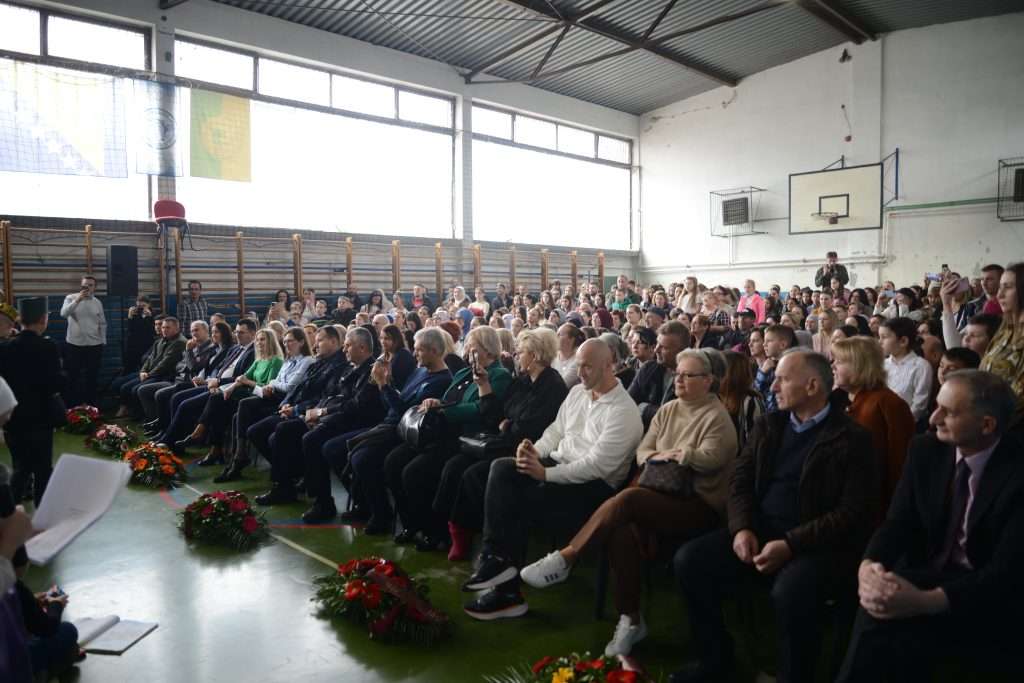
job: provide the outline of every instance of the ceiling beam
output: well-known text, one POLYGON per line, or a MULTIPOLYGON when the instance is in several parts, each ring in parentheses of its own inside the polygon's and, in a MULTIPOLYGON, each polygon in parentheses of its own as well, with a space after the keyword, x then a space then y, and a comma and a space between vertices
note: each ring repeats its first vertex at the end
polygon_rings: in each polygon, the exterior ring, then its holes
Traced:
POLYGON ((666 16, 674 7, 679 0, 668 0, 659 14, 642 36, 641 40, 647 40, 657 28, 666 16))
POLYGON ((159 5, 160 10, 168 10, 180 5, 188 1, 189 0, 160 0, 159 5))
MULTIPOLYGON (((738 83, 735 78, 714 70, 659 46, 657 41, 646 40, 639 36, 631 35, 620 28, 607 22, 584 18, 578 16, 563 20, 547 6, 537 6, 529 0, 498 0, 504 4, 514 6, 536 15, 569 24, 591 33, 599 35, 627 46, 628 50, 609 53, 616 56, 637 50, 652 54, 720 84, 733 87, 738 83)), ((596 11, 595 6, 602 7, 614 0, 600 0, 584 12, 591 14, 596 11)), ((549 74, 540 74, 541 78, 549 74)), ((558 69, 559 74, 565 69, 558 69)))
POLYGON ((826 0, 797 0, 796 4, 803 10, 830 26, 856 44, 860 44, 867 40, 874 41, 877 37, 858 21, 826 0))
POLYGON ((566 25, 562 30, 558 37, 554 40, 549 48, 541 60, 537 65, 532 73, 531 78, 536 78, 543 68, 547 63, 571 27, 572 26, 566 25))

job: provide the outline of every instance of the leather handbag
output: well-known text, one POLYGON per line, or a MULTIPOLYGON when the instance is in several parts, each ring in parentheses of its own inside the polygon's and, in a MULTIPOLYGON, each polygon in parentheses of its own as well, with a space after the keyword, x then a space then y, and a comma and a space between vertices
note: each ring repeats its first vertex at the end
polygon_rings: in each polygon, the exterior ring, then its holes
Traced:
POLYGON ((677 498, 688 498, 695 494, 692 469, 675 461, 663 460, 649 460, 645 464, 637 482, 638 486, 677 498))
POLYGON ((446 423, 444 416, 438 409, 432 409, 421 412, 418 406, 412 406, 404 413, 397 428, 399 438, 411 447, 420 450, 439 441, 445 433, 446 423))
POLYGON ((459 437, 461 453, 474 457, 480 460, 492 460, 510 451, 512 446, 508 439, 502 434, 480 433, 472 436, 463 436, 459 437))

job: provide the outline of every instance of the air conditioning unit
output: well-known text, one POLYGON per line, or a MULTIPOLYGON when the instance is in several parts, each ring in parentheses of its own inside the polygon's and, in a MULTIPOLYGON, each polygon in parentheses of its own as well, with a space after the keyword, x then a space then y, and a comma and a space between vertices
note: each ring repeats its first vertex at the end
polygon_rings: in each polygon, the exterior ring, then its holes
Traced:
POLYGON ((757 234, 764 234, 754 229, 760 194, 765 189, 752 186, 713 191, 710 194, 710 227, 712 236, 724 238, 757 234))

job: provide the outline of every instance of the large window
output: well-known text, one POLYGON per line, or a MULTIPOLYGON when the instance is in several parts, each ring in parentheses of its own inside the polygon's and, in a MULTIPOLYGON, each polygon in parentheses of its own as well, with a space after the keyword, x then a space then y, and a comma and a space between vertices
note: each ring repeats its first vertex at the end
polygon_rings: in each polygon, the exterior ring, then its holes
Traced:
POLYGON ((247 90, 254 90, 254 60, 253 56, 178 39, 175 43, 175 74, 180 77, 247 90))
POLYGON ((577 127, 486 106, 473 106, 473 237, 484 240, 621 249, 631 249, 631 142, 607 136, 577 127))

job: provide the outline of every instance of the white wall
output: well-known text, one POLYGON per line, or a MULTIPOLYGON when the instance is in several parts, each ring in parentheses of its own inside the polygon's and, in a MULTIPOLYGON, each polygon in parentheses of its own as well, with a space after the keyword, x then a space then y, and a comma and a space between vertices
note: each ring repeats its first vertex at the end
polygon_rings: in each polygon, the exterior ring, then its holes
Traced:
POLYGON ((651 112, 642 118, 640 156, 643 172, 642 201, 642 269, 646 278, 665 282, 693 272, 706 281, 736 283, 753 276, 762 288, 773 282, 808 284, 825 251, 833 248, 851 265, 856 284, 866 286, 887 278, 910 283, 943 263, 967 273, 990 261, 1004 262, 1024 257, 1024 224, 998 222, 994 204, 887 211, 883 230, 788 236, 788 173, 820 169, 845 154, 848 164, 875 163, 898 146, 901 151, 901 189, 894 206, 914 206, 996 196, 996 160, 1024 154, 1024 88, 1020 87, 1024 63, 1024 13, 892 33, 871 44, 840 46, 744 79, 736 89, 720 88, 651 112), (757 228, 770 234, 728 240, 709 236, 709 191, 746 185, 763 186, 757 228), (840 105, 845 103, 852 127, 852 141, 844 141, 847 130, 840 105), (845 47, 853 60, 842 65, 837 61, 845 47))

